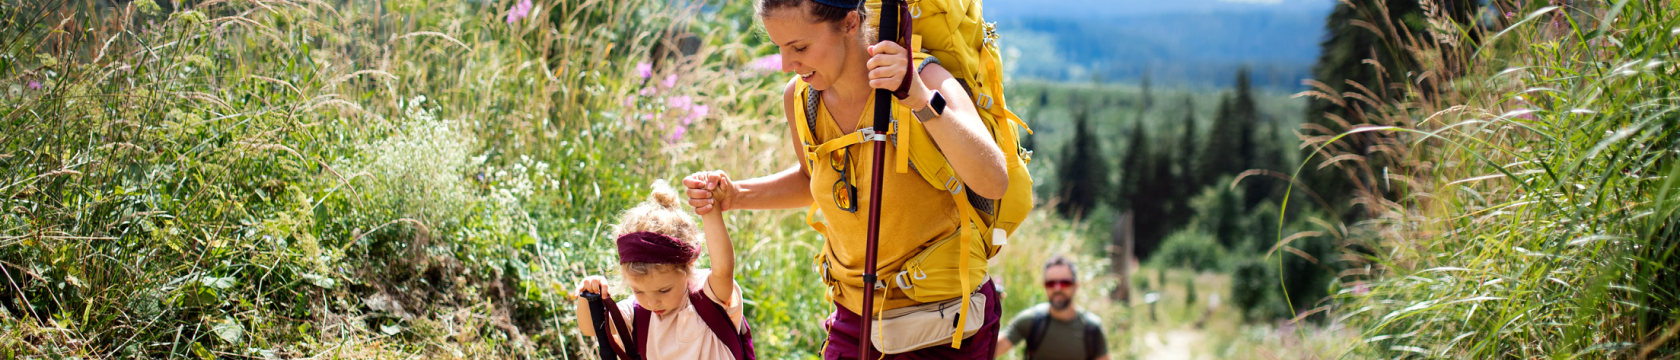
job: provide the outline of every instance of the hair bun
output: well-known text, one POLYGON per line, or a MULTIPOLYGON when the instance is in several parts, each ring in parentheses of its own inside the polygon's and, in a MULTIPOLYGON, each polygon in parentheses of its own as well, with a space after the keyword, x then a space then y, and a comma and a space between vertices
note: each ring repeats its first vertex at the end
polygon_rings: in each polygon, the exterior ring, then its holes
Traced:
POLYGON ((680 202, 678 193, 670 186, 669 182, 663 179, 658 179, 652 185, 652 190, 648 200, 662 208, 672 210, 679 210, 680 202))

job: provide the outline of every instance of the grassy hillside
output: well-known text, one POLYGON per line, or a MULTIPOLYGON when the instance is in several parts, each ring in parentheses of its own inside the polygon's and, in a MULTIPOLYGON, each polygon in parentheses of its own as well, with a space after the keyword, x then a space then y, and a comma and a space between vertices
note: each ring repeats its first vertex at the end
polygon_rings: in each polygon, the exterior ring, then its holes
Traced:
MULTIPOLYGON (((1393 358, 1587 358, 1660 359, 1680 356, 1677 275, 1680 271, 1675 206, 1679 189, 1676 85, 1680 70, 1673 65, 1680 18, 1674 1, 1582 1, 1554 7, 1542 2, 1499 2, 1503 15, 1460 26, 1431 13, 1428 40, 1381 32, 1386 45, 1404 47, 1420 67, 1403 78, 1388 79, 1382 88, 1404 90, 1407 95, 1395 103, 1374 102, 1370 91, 1305 94, 1337 103, 1361 115, 1333 128, 1313 129, 1308 145, 1321 152, 1308 166, 1339 156, 1329 167, 1382 185, 1356 191, 1354 204, 1372 214, 1368 220, 1320 229, 1339 238, 1339 244, 1362 255, 1344 259, 1352 268, 1340 274, 1336 300, 1324 308, 1362 334, 1351 356, 1393 358), (1350 152, 1356 142, 1379 145, 1371 153, 1350 152)), ((1372 62, 1367 66, 1404 66, 1372 62)))
MULTIPOLYGON (((701 12, 660 2, 393 2, 330 5, 310 2, 221 2, 177 7, 143 0, 116 7, 41 1, 0 8, 5 55, 0 58, 0 209, 0 269, 7 280, 0 290, 0 358, 234 357, 289 358, 586 358, 591 343, 576 332, 569 290, 580 277, 616 269, 608 228, 616 214, 643 198, 649 182, 716 167, 749 177, 789 165, 775 91, 785 76, 755 65, 775 51, 751 30, 747 3, 731 3, 701 12)), ((759 352, 767 358, 810 358, 821 348, 824 334, 818 321, 830 311, 808 260, 821 243, 796 210, 730 214, 759 352)), ((1039 214, 1019 243, 995 268, 1012 284, 1034 284, 1042 250, 1080 251, 1082 231, 1068 222, 1039 214)), ((1010 299, 1011 310, 1025 307, 1031 296, 1010 299)))

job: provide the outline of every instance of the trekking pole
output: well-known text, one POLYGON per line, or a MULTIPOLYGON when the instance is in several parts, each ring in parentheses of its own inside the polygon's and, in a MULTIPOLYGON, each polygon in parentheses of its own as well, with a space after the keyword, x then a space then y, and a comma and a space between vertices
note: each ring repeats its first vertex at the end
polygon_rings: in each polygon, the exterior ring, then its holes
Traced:
MULTIPOLYGON (((864 270, 862 276, 864 281, 863 318, 860 341, 861 346, 860 359, 875 359, 871 355, 872 329, 875 285, 877 280, 877 248, 878 244, 882 183, 886 149, 887 133, 891 125, 891 115, 895 92, 878 88, 875 92, 874 124, 871 133, 863 134, 870 140, 874 142, 871 178, 871 187, 864 270)), ((904 3, 900 0, 882 0, 879 34, 881 41, 893 41, 903 44, 900 24, 904 3)), ((917 76, 912 65, 900 90, 907 90, 909 76, 917 76)))
POLYGON ((585 292, 581 295, 587 300, 592 322, 591 326, 594 330, 598 344, 597 351, 598 356, 603 360, 617 360, 617 355, 614 351, 607 325, 609 320, 600 294, 591 292, 585 292))

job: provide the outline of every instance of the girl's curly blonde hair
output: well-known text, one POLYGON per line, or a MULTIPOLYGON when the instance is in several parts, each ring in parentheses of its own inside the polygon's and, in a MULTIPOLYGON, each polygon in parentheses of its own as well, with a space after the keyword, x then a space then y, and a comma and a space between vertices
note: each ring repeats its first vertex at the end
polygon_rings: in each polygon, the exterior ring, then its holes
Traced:
MULTIPOLYGON (((614 237, 636 232, 653 232, 668 236, 691 245, 698 249, 703 241, 703 233, 686 210, 681 208, 679 194, 664 179, 652 183, 652 191, 647 200, 624 212, 619 217, 619 222, 613 226, 614 237)), ((656 263, 631 262, 620 264, 627 276, 643 276, 656 272, 679 271, 685 274, 691 273, 694 264, 656 263)))

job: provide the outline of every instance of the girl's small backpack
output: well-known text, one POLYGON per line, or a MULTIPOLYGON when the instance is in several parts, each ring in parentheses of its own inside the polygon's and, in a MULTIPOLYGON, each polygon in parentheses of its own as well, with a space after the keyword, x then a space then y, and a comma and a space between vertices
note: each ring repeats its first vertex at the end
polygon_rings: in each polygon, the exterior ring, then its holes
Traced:
MULTIPOLYGON (((700 288, 689 292, 690 302, 709 329, 726 345, 737 360, 756 360, 756 354, 752 340, 751 330, 747 320, 743 319, 739 332, 735 331, 733 324, 724 308, 706 296, 700 288)), ((638 304, 633 304, 634 311, 632 337, 635 354, 625 354, 627 358, 635 360, 646 360, 648 337, 647 330, 653 314, 638 304)), ((621 332, 623 328, 622 316, 616 313, 617 306, 606 306, 606 311, 612 313, 621 332)), ((620 339, 626 338, 620 333, 620 339)))

